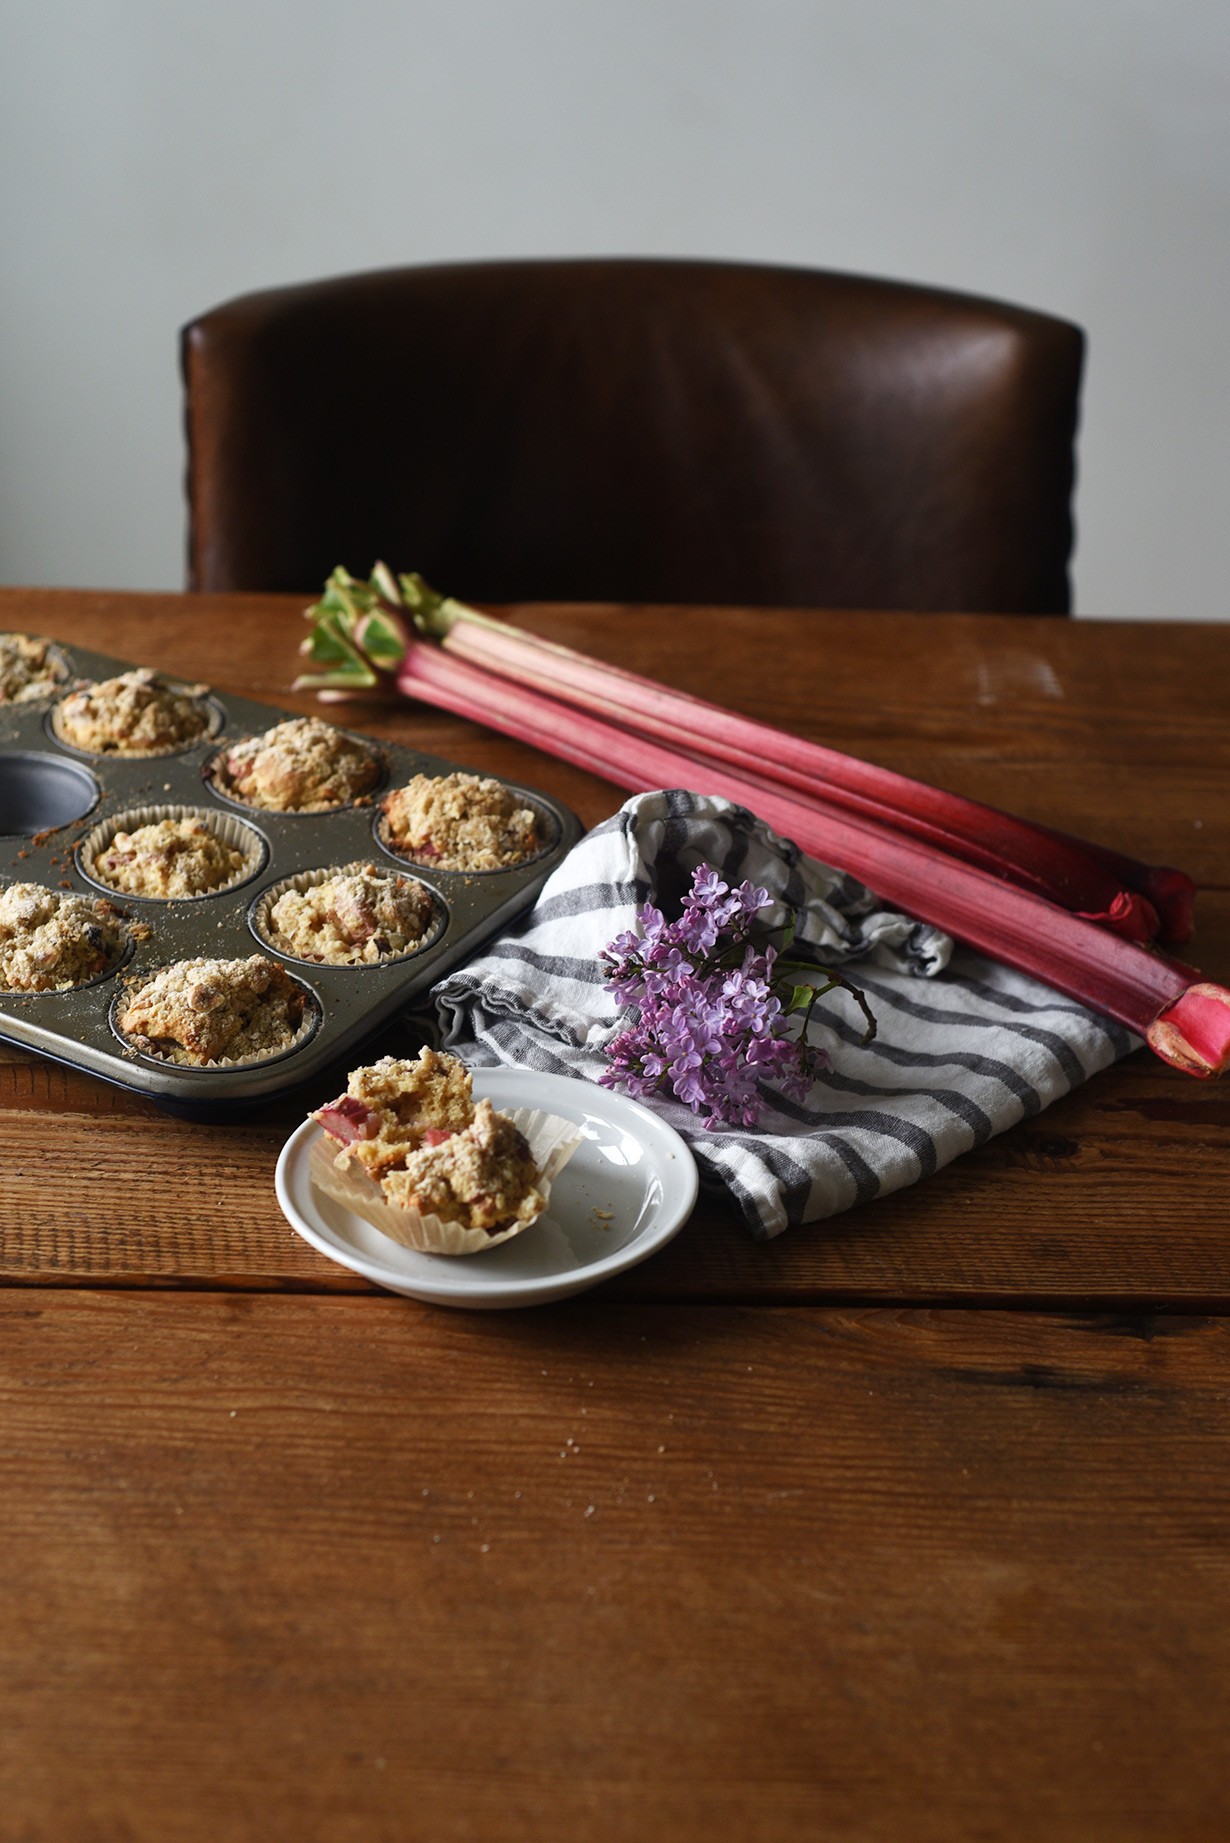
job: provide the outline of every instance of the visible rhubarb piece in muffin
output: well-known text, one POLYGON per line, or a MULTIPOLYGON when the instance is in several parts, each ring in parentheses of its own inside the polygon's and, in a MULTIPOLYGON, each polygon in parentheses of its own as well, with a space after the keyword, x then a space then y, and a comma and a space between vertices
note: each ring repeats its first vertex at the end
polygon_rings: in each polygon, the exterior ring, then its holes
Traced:
POLYGON ((97 880, 127 895, 165 899, 188 898, 208 894, 231 883, 245 869, 245 852, 221 838, 200 818, 183 817, 175 819, 167 818, 137 826, 132 832, 118 831, 103 850, 95 855, 88 869, 97 880))
POLYGON ((470 1073, 456 1057, 424 1047, 415 1061, 388 1056, 350 1073, 345 1094, 312 1116, 374 1179, 400 1164, 424 1144, 438 1143, 468 1126, 474 1115, 470 1073))
POLYGON ((393 848, 416 861, 450 870, 481 871, 509 868, 535 855, 541 848, 537 816, 512 790, 497 780, 460 771, 437 777, 418 774, 407 784, 390 792, 381 803, 386 839, 393 848))
POLYGON ((215 784, 231 797, 247 805, 273 811, 318 812, 349 805, 370 792, 380 778, 381 764, 375 749, 316 717, 287 719, 259 735, 244 738, 221 751, 212 771, 215 784))
POLYGON ((51 694, 64 677, 64 667, 45 639, 23 633, 0 633, 0 704, 26 702, 51 694))
POLYGON ((78 688, 62 701, 55 713, 54 726, 61 739, 87 752, 137 755, 161 752, 190 745, 207 735, 211 718, 203 686, 175 689, 163 682, 149 668, 136 668, 113 678, 78 688))
POLYGON ((284 890, 273 903, 268 913, 267 936, 278 950, 308 961, 344 965, 369 965, 412 952, 432 929, 435 919, 435 902, 430 892, 417 880, 360 861, 303 888, 284 890))
POLYGON ((380 1185, 386 1199, 397 1208, 491 1234, 534 1221, 546 1203, 537 1186, 538 1173, 529 1144, 513 1121, 495 1110, 489 1099, 479 1100, 468 1127, 410 1153, 402 1166, 386 1172, 380 1185))
POLYGON ((125 943, 120 917, 107 901, 57 892, 33 883, 15 883, 0 891, 0 986, 12 991, 37 992, 66 990, 92 980, 121 958, 125 943))
POLYGON ((301 1030, 307 1002, 304 991, 282 966, 258 954, 244 959, 194 959, 171 963, 137 988, 117 1008, 116 1024, 124 1038, 139 1051, 184 1066, 266 1058, 290 1048, 301 1030))

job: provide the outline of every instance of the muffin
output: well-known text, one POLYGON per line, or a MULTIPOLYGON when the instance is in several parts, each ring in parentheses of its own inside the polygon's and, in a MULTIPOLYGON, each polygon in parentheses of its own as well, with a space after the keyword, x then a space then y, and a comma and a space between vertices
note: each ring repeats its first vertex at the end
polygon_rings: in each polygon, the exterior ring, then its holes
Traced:
POLYGON ((287 888, 273 901, 258 928, 279 951, 310 962, 354 966, 372 965, 413 952, 433 930, 437 909, 431 893, 418 880, 378 869, 370 863, 354 863, 300 888, 287 888))
POLYGON ((64 667, 46 640, 22 633, 0 633, 0 704, 27 702, 50 694, 64 677, 64 667))
POLYGON ((380 759, 372 748, 316 717, 287 719, 258 736, 246 737, 221 751, 211 773, 218 789, 243 804, 271 811, 320 812, 352 804, 372 790, 381 775, 380 759))
POLYGON ((54 728, 62 740, 88 753, 136 755, 167 752, 189 746, 207 736, 211 714, 204 700, 205 686, 176 690, 159 680, 153 671, 142 666, 113 678, 81 687, 64 699, 55 712, 54 728))
POLYGON ((123 1039, 142 1053, 187 1067, 270 1058, 290 1048, 303 1028, 307 1004, 306 993, 282 966, 258 954, 242 960, 196 959, 172 963, 136 988, 118 1005, 114 1022, 123 1039))
POLYGON ((0 891, 0 986, 10 991, 29 992, 63 991, 88 982, 119 961, 126 943, 119 915, 105 899, 93 900, 73 894, 63 894, 34 883, 15 883, 0 891))
POLYGON ((137 826, 131 832, 119 830, 87 866, 92 877, 126 895, 166 900, 199 897, 226 887, 240 875, 248 862, 245 852, 216 834, 200 817, 166 818, 137 826))
POLYGON ((536 855, 541 848, 537 815, 500 781, 463 772, 437 777, 418 774, 409 783, 387 794, 381 804, 384 838, 393 849, 416 861, 450 870, 483 871, 510 868, 536 855))
POLYGON ((390 1057, 350 1075, 346 1094, 313 1115, 325 1131, 311 1153, 312 1180, 328 1195, 353 1210, 402 1245, 433 1253, 456 1255, 480 1252, 521 1232, 543 1214, 552 1180, 580 1141, 572 1124, 538 1113, 520 1113, 517 1119, 496 1111, 489 1099, 473 1102, 468 1071, 453 1057, 426 1048, 415 1063, 390 1057))

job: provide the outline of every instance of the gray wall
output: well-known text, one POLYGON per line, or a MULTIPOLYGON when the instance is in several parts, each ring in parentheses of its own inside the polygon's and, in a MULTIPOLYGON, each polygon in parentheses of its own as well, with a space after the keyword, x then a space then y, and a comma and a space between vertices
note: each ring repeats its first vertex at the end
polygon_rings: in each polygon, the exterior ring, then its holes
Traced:
POLYGON ((1216 0, 734 0, 400 0, 0 0, 0 581, 176 588, 183 576, 182 446, 175 332, 190 315, 239 291, 325 274, 407 262, 508 255, 647 253, 743 258, 862 270, 1002 296, 1077 319, 1091 335, 1078 494, 1077 606, 1088 615, 1226 618, 1230 613, 1227 312, 1230 276, 1230 6, 1216 0))

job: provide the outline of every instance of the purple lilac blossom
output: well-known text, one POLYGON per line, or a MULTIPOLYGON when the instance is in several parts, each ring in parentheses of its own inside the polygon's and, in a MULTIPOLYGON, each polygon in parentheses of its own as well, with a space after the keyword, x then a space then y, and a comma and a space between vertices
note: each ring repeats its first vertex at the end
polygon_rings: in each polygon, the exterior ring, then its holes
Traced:
POLYGON ((617 1034, 608 1047, 609 1068, 600 1079, 605 1086, 622 1085, 638 1099, 669 1091, 707 1125, 756 1126, 763 1108, 759 1082, 772 1081, 792 1100, 803 1101, 828 1058, 787 1035, 787 1015, 772 986, 776 951, 771 945, 758 952, 749 942, 753 920, 772 900, 768 891, 746 882, 732 890, 710 865, 697 866, 679 921, 670 924, 650 903, 638 910, 639 934, 626 931, 615 938, 600 957, 609 989, 621 1004, 638 1009, 636 1019, 617 1034))

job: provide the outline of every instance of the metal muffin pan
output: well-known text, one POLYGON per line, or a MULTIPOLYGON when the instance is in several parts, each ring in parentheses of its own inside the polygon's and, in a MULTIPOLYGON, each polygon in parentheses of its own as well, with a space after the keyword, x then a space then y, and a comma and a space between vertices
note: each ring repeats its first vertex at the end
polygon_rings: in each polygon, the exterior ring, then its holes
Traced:
POLYGON ((223 726, 181 752, 135 757, 89 756, 56 740, 48 709, 78 681, 111 678, 134 664, 58 642, 70 673, 53 698, 0 706, 0 883, 28 881, 94 898, 103 892, 137 932, 120 965, 86 985, 59 993, 19 994, 0 991, 0 1038, 193 1113, 266 1100, 312 1078, 402 1009, 531 905, 544 882, 576 841, 582 829, 572 812, 543 792, 509 783, 540 816, 548 843, 535 859, 506 871, 464 873, 417 866, 391 852, 376 835, 380 795, 417 774, 442 775, 462 766, 402 745, 359 736, 384 762, 384 776, 367 802, 321 814, 278 813, 242 806, 214 791, 204 772, 221 746, 300 714, 210 689, 223 726), (282 963, 308 989, 319 1008, 319 1022, 303 1043, 262 1062, 199 1070, 164 1063, 126 1051, 110 1023, 111 1011, 124 986, 175 960, 197 957, 240 958, 259 952, 282 963), (272 947, 255 931, 250 918, 265 889, 302 873, 363 860, 417 878, 435 895, 441 923, 420 952, 371 967, 332 967, 305 962, 272 947), (263 860, 251 875, 221 892, 198 898, 162 901, 103 891, 80 868, 75 846, 107 819, 134 808, 158 805, 195 807, 242 819, 262 842, 263 860))

